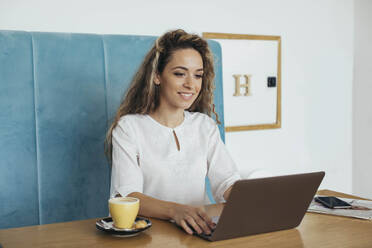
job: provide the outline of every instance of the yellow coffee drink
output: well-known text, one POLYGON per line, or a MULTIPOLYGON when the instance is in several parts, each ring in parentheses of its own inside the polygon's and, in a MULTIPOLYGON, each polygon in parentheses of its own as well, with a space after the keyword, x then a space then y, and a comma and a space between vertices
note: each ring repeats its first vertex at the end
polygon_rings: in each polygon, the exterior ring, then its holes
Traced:
POLYGON ((130 197, 116 197, 118 198, 113 198, 109 199, 109 210, 114 223, 114 226, 121 229, 126 228, 128 229, 132 227, 134 223, 139 210, 139 200, 138 198, 130 197))

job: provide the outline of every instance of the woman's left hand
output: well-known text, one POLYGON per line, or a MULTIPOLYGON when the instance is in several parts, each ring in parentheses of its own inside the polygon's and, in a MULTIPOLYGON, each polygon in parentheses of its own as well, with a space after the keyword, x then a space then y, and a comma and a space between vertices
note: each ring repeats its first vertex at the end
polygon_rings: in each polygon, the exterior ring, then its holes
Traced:
POLYGON ((211 229, 215 229, 215 223, 213 223, 211 219, 205 212, 203 208, 180 204, 174 204, 172 210, 171 209, 172 214, 171 215, 173 220, 180 226, 189 234, 193 235, 193 229, 199 234, 203 233, 207 234, 207 235, 211 233, 211 229))

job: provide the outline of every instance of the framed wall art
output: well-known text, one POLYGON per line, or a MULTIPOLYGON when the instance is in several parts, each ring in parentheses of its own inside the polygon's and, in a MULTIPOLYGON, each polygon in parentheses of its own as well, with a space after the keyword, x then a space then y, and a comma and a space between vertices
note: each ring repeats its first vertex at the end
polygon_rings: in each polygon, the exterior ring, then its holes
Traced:
POLYGON ((272 129, 281 127, 281 36, 237 34, 217 33, 212 33, 204 32, 203 37, 207 39, 213 39, 220 43, 222 51, 223 82, 224 102, 225 128, 226 132, 263 129, 272 129))

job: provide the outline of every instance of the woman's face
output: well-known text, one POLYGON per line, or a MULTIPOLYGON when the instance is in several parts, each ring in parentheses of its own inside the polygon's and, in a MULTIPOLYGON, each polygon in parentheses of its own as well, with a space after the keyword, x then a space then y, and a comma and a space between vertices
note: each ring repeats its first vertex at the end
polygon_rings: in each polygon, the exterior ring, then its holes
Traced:
POLYGON ((156 76, 155 81, 156 84, 160 85, 160 107, 163 108, 165 107, 169 110, 184 110, 189 108, 198 96, 202 85, 203 71, 203 63, 201 55, 194 49, 189 48, 185 49, 180 49, 175 51, 161 74, 156 76))

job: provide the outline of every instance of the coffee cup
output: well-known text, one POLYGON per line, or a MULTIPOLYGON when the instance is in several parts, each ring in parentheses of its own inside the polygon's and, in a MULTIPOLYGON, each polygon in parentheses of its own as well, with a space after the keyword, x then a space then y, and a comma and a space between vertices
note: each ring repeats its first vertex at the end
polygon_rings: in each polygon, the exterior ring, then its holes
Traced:
POLYGON ((138 198, 130 197, 115 197, 117 198, 113 198, 109 199, 109 210, 114 223, 114 226, 121 229, 131 229, 134 223, 139 210, 139 200, 138 198))

